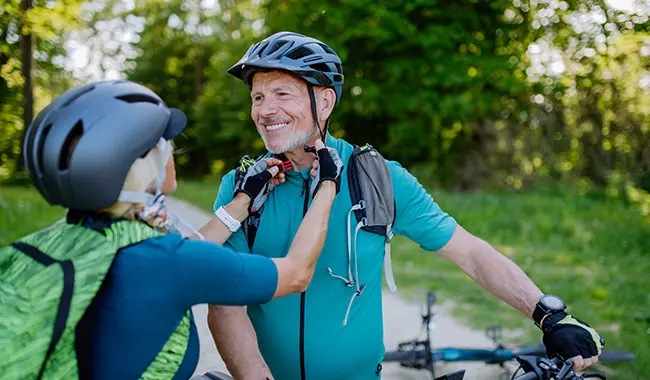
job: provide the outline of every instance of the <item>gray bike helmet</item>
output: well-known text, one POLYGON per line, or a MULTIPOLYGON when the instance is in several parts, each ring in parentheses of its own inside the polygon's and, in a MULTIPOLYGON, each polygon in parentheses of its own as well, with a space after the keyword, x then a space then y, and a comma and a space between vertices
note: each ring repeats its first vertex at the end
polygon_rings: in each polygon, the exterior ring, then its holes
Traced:
POLYGON ((60 205, 66 208, 91 211, 110 206, 118 200, 129 169, 136 159, 143 156, 163 139, 169 140, 180 134, 186 125, 187 119, 182 111, 168 107, 158 95, 144 86, 128 81, 119 80, 88 84, 68 91, 58 97, 37 115, 28 129, 24 145, 24 158, 29 175, 38 191, 51 205, 60 205))
POLYGON ((292 32, 278 32, 251 46, 241 59, 228 70, 230 74, 244 81, 248 86, 252 88, 252 69, 273 69, 289 71, 298 75, 309 84, 331 88, 335 91, 337 104, 341 98, 344 79, 341 59, 328 45, 316 39, 292 32))
POLYGON ((314 85, 332 88, 336 95, 336 105, 340 101, 344 79, 341 59, 328 45, 316 39, 292 32, 278 32, 251 46, 241 59, 228 70, 230 74, 242 80, 248 87, 252 89, 252 78, 256 70, 263 69, 273 69, 286 71, 298 75, 307 83, 313 116, 322 138, 324 138, 327 126, 321 131, 317 116, 315 100, 313 89, 314 85))

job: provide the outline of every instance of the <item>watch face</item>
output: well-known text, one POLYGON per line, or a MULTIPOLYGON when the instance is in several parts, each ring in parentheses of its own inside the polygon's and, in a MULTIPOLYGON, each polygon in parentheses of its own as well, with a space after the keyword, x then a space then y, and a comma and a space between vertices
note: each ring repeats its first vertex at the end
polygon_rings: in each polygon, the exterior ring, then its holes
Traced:
POLYGON ((547 295, 543 297, 542 297, 541 301, 543 305, 547 308, 551 310, 560 310, 564 307, 564 303, 559 297, 552 295, 547 295))

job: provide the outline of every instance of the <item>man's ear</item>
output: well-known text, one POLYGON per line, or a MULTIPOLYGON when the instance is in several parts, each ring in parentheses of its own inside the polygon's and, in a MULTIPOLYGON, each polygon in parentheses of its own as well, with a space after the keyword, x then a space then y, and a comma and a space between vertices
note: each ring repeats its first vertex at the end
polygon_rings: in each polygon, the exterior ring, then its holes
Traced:
POLYGON ((330 116, 336 103, 336 94, 334 90, 330 88, 321 87, 318 93, 317 109, 320 120, 327 120, 330 116))

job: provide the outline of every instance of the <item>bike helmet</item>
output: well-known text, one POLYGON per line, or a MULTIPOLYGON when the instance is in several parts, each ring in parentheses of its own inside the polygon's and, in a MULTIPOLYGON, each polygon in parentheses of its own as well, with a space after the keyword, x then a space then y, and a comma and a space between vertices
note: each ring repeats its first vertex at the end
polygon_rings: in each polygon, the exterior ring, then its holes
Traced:
POLYGON ((229 69, 228 73, 244 81, 247 86, 252 87, 252 75, 255 69, 274 69, 288 71, 299 76, 309 84, 331 88, 335 91, 337 105, 341 97, 344 79, 341 59, 328 45, 316 39, 292 32, 278 32, 251 46, 241 59, 229 69))
POLYGON ((92 211, 110 206, 119 200, 125 200, 129 197, 121 197, 123 184, 131 166, 136 159, 145 155, 154 147, 177 136, 185 127, 187 120, 182 111, 168 107, 158 95, 146 87, 129 81, 119 80, 93 83, 70 90, 59 96, 36 116, 27 132, 24 145, 24 158, 29 175, 36 188, 49 203, 71 209, 92 211))

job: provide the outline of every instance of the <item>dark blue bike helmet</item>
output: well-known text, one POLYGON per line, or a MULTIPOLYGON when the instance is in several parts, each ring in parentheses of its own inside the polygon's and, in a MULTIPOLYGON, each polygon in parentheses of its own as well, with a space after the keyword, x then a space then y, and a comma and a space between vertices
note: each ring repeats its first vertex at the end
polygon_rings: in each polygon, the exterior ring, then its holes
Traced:
POLYGON ((168 107, 155 92, 137 83, 121 80, 92 83, 69 90, 58 97, 38 114, 27 130, 24 146, 24 158, 29 176, 36 188, 48 203, 78 210, 95 210, 110 206, 117 201, 130 168, 135 160, 143 156, 162 139, 169 140, 181 133, 185 127, 187 119, 182 111, 168 107))
MULTIPOLYGON (((248 87, 252 89, 252 78, 256 70, 262 69, 283 70, 299 76, 307 83, 314 117, 319 128, 316 112, 314 95, 312 86, 322 86, 332 88, 336 95, 336 105, 340 101, 344 79, 341 59, 328 45, 316 39, 292 32, 279 32, 251 46, 241 59, 229 69, 228 73, 242 80, 248 87)), ((324 131, 321 131, 321 136, 324 136, 324 131)))

